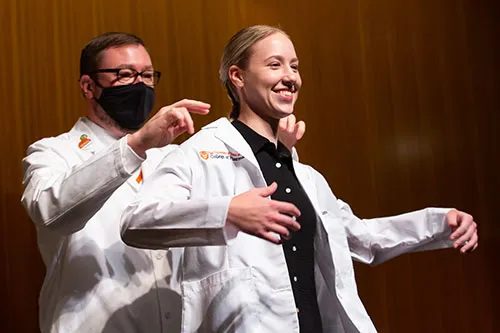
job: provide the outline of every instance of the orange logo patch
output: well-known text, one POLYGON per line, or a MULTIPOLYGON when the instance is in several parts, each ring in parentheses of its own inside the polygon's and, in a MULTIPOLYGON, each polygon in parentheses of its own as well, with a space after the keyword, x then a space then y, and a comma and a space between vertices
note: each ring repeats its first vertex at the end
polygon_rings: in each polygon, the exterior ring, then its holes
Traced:
POLYGON ((244 158, 241 154, 237 153, 228 152, 222 151, 200 151, 199 153, 200 157, 204 160, 212 159, 227 160, 238 161, 244 158))
POLYGON ((200 151, 199 153, 201 158, 204 160, 207 160, 209 157, 209 153, 206 151, 200 151))
POLYGON ((80 142, 78 143, 78 147, 81 149, 89 143, 91 142, 91 140, 86 134, 82 134, 80 137, 80 142))
POLYGON ((136 177, 136 182, 140 184, 141 183, 143 179, 143 175, 142 170, 141 170, 137 178, 136 177))

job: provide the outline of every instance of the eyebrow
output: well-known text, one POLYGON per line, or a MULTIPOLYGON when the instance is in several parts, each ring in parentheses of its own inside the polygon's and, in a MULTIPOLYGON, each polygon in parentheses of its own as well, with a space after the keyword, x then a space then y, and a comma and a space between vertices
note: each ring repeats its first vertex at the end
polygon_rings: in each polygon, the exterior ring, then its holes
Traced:
MULTIPOLYGON (((121 64, 115 67, 118 68, 127 68, 134 69, 135 65, 133 64, 121 64)), ((153 69, 155 68, 151 65, 147 65, 142 68, 142 70, 153 69)))
MULTIPOLYGON (((269 57, 264 60, 267 61, 273 58, 280 59, 278 60, 282 60, 284 59, 283 56, 279 55, 273 55, 269 57)), ((299 59, 295 57, 296 58, 291 59, 291 62, 299 62, 299 59)))

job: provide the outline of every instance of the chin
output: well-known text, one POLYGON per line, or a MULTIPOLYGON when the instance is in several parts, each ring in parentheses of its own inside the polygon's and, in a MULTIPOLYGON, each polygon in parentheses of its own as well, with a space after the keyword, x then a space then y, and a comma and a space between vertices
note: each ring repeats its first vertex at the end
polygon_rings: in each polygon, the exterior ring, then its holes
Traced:
POLYGON ((289 109, 284 109, 276 110, 276 114, 278 115, 280 119, 283 118, 287 117, 292 114, 293 114, 294 110, 293 108, 289 109))

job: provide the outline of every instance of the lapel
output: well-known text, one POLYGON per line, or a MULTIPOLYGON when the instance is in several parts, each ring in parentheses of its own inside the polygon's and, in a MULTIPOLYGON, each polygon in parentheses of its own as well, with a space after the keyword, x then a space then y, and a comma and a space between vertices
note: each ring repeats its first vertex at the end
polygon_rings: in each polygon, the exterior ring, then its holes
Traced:
POLYGON ((226 145, 232 148, 236 152, 240 154, 249 162, 256 168, 260 169, 259 165, 251 148, 245 140, 238 131, 231 123, 227 118, 221 118, 215 122, 217 129, 215 133, 215 137, 222 141, 226 145))
POLYGON ((71 130, 70 133, 71 140, 73 141, 75 146, 83 153, 90 153, 92 155, 106 147, 99 137, 99 134, 93 130, 93 126, 97 126, 90 121, 86 118, 80 118, 71 130))
POLYGON ((231 123, 227 118, 224 117, 204 127, 206 128, 215 127, 215 131, 214 136, 221 141, 235 153, 241 154, 244 158, 238 163, 245 168, 250 176, 255 187, 267 187, 266 182, 255 156, 250 146, 236 128, 231 123))
POLYGON ((266 187, 267 185, 259 165, 253 152, 250 146, 236 128, 231 123, 227 118, 221 118, 212 124, 216 126, 215 137, 223 142, 227 146, 244 157, 239 163, 248 171, 253 183, 257 187, 266 187))
POLYGON ((317 193, 315 183, 312 178, 308 168, 305 166, 294 160, 293 162, 294 170, 301 185, 304 190, 309 198, 318 215, 321 216, 321 212, 319 209, 317 193))

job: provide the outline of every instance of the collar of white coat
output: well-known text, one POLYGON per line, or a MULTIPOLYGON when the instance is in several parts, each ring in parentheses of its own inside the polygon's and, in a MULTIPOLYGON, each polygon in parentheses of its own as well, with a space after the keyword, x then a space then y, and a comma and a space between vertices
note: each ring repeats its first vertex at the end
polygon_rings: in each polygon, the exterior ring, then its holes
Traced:
POLYGON ((82 135, 86 135, 90 140, 89 144, 84 145, 79 149, 93 153, 102 149, 112 144, 119 139, 112 135, 107 131, 89 119, 85 117, 81 117, 75 124, 70 132, 71 139, 75 141, 75 145, 78 145, 82 139, 82 135))
MULTIPOLYGON (((265 184, 265 181, 255 156, 250 146, 239 132, 231 123, 227 118, 223 117, 203 127, 202 130, 208 130, 210 129, 215 130, 215 137, 217 138, 233 149, 238 153, 245 157, 247 161, 254 165, 259 172, 262 180, 265 184)), ((305 166, 298 162, 298 158, 297 153, 293 150, 296 156, 294 158, 294 168, 301 184, 308 194, 316 209, 319 213, 319 208, 317 205, 317 200, 310 172, 311 168, 305 166)))
POLYGON ((255 166, 259 169, 259 165, 253 152, 250 146, 239 132, 231 123, 226 117, 223 117, 203 127, 203 129, 215 129, 215 137, 224 142, 228 146, 232 148, 236 152, 240 154, 255 166))

